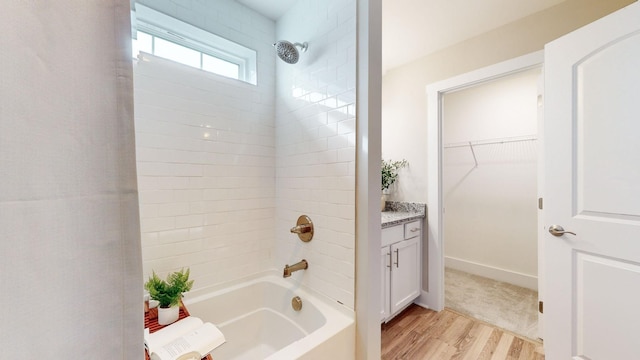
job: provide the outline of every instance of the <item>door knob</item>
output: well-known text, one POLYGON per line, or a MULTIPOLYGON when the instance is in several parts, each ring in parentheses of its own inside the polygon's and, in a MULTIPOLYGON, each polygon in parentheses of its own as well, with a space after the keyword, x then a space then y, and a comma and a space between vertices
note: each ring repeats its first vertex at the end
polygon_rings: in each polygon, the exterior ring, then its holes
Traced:
POLYGON ((577 235, 573 232, 567 231, 564 230, 562 226, 558 225, 554 225, 550 226, 548 231, 553 235, 558 237, 563 235, 564 234, 568 234, 577 235))

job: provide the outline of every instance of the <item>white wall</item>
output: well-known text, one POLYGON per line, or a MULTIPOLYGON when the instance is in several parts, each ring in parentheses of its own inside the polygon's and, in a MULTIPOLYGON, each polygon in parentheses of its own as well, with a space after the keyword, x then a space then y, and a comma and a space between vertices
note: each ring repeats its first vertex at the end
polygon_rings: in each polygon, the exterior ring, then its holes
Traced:
POLYGON ((274 22, 235 2, 218 0, 214 3, 161 1, 143 2, 148 6, 256 50, 258 65, 258 86, 251 85, 147 55, 147 61, 139 61, 135 67, 136 143, 140 197, 140 210, 145 280, 153 269, 163 276, 170 271, 190 266, 195 288, 236 279, 271 268, 275 233, 275 178, 274 81, 275 61, 272 47, 275 31, 274 22))
POLYGON ((526 141, 497 144, 477 145, 473 147, 478 165, 474 161, 470 147, 448 147, 448 144, 455 144, 537 135, 537 82, 541 72, 538 68, 444 95, 443 142, 445 146, 443 153, 443 188, 445 213, 444 222, 445 253, 447 266, 527 287, 536 288, 537 284, 537 150, 535 141, 526 141))
POLYGON ((533 69, 474 86, 470 88, 448 93, 444 97, 443 104, 443 144, 448 144, 460 142, 479 141, 513 137, 520 137, 537 134, 537 83, 541 73, 541 69, 533 69))
POLYGON ((0 213, 0 283, 3 289, 0 293, 2 358, 67 359, 90 354, 97 358, 134 359, 141 356, 143 327, 142 290, 132 104, 132 74, 130 56, 129 1, 44 2, 5 1, 0 18, 0 42, 4 50, 0 53, 0 213))
POLYGON ((357 81, 356 90, 357 101, 356 106, 357 117, 356 148, 356 260, 355 266, 356 276, 355 301, 356 323, 356 359, 377 359, 381 357, 381 329, 378 315, 382 300, 379 296, 381 287, 380 281, 382 272, 379 261, 381 242, 380 214, 377 200, 380 195, 379 191, 381 147, 381 112, 380 105, 382 82, 382 54, 381 50, 382 18, 382 0, 356 0, 357 15, 356 74, 357 81))
MULTIPOLYGON (((568 0, 563 3, 424 57, 406 65, 388 71, 383 78, 382 116, 383 158, 406 158, 411 166, 404 170, 396 192, 391 196, 389 200, 427 202, 427 121, 426 85, 543 49, 544 44, 618 9, 633 2, 633 0, 568 0)), ((416 35, 416 42, 420 36, 433 36, 432 34, 416 35)))
POLYGON ((295 42, 309 42, 309 48, 297 64, 291 65, 277 60, 277 87, 278 95, 276 108, 277 170, 276 186, 277 204, 276 249, 274 266, 279 269, 305 258, 309 261, 309 270, 293 273, 291 281, 299 281, 350 307, 354 308, 355 220, 355 102, 356 7, 355 1, 335 0, 300 0, 277 23, 277 38, 295 42), (315 226, 315 235, 311 242, 303 243, 289 231, 301 213, 310 216, 315 226))

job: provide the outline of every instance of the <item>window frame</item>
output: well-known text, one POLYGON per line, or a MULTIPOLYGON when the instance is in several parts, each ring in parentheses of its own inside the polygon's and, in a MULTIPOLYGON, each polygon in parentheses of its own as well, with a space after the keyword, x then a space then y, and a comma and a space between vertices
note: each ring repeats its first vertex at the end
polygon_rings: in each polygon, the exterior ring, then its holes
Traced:
POLYGON ((200 53, 200 70, 228 77, 222 74, 203 69, 203 54, 207 55, 238 66, 238 75, 236 79, 250 84, 257 85, 257 72, 256 68, 257 56, 256 51, 236 43, 177 19, 140 4, 135 4, 135 11, 132 10, 132 37, 137 40, 137 31, 145 33, 154 37, 151 44, 155 44, 155 37, 196 51, 200 53))

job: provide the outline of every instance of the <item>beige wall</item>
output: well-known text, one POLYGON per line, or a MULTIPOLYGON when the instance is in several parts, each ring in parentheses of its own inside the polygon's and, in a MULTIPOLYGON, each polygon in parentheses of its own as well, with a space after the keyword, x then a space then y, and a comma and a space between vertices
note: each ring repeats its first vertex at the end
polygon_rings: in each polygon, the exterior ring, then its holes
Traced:
POLYGON ((383 78, 382 113, 382 157, 397 159, 404 158, 409 161, 410 167, 402 172, 397 189, 390 199, 420 202, 427 202, 427 143, 427 120, 426 85, 503 61, 543 49, 544 44, 608 14, 633 2, 629 0, 568 0, 561 4, 478 36, 400 67, 388 71, 383 78))

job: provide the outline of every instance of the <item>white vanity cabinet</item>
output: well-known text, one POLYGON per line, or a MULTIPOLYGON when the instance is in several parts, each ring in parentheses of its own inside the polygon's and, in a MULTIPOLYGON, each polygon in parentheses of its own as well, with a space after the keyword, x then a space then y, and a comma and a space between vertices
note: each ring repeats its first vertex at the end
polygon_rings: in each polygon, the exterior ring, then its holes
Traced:
POLYGON ((387 321, 396 315, 420 295, 421 271, 421 258, 422 220, 416 220, 410 222, 382 229, 382 244, 381 255, 382 277, 382 287, 381 294, 382 298, 381 321, 387 321))

